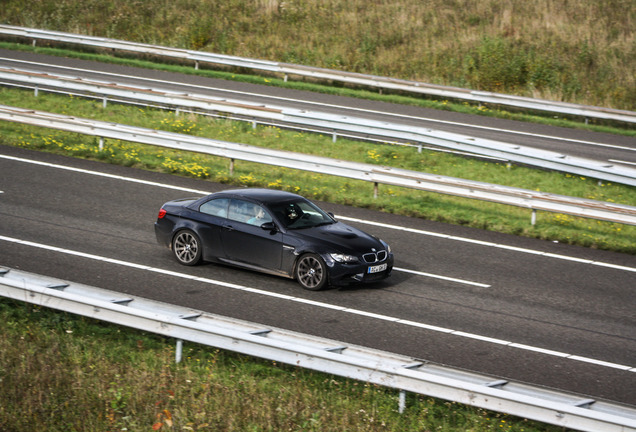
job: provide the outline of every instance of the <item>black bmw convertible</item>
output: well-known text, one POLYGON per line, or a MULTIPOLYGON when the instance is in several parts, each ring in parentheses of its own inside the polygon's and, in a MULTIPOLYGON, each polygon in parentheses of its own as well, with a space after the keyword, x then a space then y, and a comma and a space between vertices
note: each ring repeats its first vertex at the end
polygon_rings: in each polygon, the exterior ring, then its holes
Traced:
POLYGON ((306 198, 289 192, 255 188, 228 190, 216 193, 200 198, 181 199, 165 203, 160 210, 155 225, 156 238, 159 243, 170 248, 178 262, 184 265, 195 265, 203 261, 219 262, 267 273, 296 279, 304 289, 319 290, 330 285, 345 285, 350 283, 378 281, 387 278, 391 273, 393 265, 393 255, 388 244, 374 236, 336 220, 333 215, 324 211, 306 198))

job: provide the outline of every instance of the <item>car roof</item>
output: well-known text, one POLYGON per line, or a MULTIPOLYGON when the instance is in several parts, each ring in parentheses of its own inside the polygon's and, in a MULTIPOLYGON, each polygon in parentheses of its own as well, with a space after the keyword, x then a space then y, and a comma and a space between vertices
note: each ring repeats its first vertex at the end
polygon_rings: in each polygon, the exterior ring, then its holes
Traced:
POLYGON ((241 197, 247 198, 262 203, 267 203, 285 201, 292 199, 304 198, 299 195, 290 192, 278 190, 261 188, 244 188, 240 189, 233 189, 221 191, 211 195, 211 196, 218 197, 224 196, 241 197))

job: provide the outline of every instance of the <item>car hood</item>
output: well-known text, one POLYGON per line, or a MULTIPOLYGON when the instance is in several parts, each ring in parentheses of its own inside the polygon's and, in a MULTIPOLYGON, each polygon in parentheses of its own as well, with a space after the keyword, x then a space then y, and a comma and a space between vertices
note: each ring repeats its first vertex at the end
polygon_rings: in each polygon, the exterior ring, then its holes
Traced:
POLYGON ((340 222, 337 222, 332 224, 289 231, 288 234, 299 238, 305 238, 313 243, 320 244, 325 248, 324 252, 339 252, 359 255, 371 251, 372 248, 379 250, 385 249, 385 246, 379 239, 360 230, 340 222))

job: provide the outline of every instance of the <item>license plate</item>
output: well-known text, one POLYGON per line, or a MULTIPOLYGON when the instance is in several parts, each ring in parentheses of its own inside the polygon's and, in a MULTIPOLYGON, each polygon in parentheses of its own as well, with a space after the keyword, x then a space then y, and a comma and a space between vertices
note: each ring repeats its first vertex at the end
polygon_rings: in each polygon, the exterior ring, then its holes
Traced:
POLYGON ((385 263, 380 265, 374 266, 370 266, 368 269, 368 273, 377 273, 386 270, 387 266, 387 264, 385 263))

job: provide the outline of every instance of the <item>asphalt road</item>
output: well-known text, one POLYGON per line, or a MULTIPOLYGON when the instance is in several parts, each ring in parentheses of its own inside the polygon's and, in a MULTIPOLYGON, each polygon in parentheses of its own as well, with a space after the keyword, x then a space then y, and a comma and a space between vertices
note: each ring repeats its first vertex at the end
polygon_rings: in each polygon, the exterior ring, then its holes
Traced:
POLYGON ((59 57, 0 49, 0 67, 27 69, 43 73, 66 75, 91 80, 123 83, 142 88, 162 89, 175 92, 201 94, 250 104, 300 109, 421 127, 500 141, 557 152, 568 155, 632 167, 636 166, 636 138, 550 126, 408 106, 294 90, 179 74, 59 57))
POLYGON ((0 265, 172 303, 281 328, 317 335, 501 377, 636 405, 636 260, 633 256, 564 245, 323 203, 323 207, 350 223, 383 238, 391 244, 396 256, 396 270, 389 280, 374 285, 314 292, 304 291, 294 281, 213 264, 191 268, 178 265, 168 250, 156 245, 153 228, 158 209, 166 200, 224 189, 224 185, 0 146, 0 265), (251 293, 215 283, 186 280, 168 271, 197 275, 219 282, 257 288, 264 293, 251 293), (278 298, 277 293, 349 308, 349 312, 278 298), (131 263, 165 269, 166 273, 149 272, 123 263, 131 263), (101 261, 94 256, 120 260, 123 264, 101 261), (26 240, 35 244, 18 244, 16 240, 26 240))

